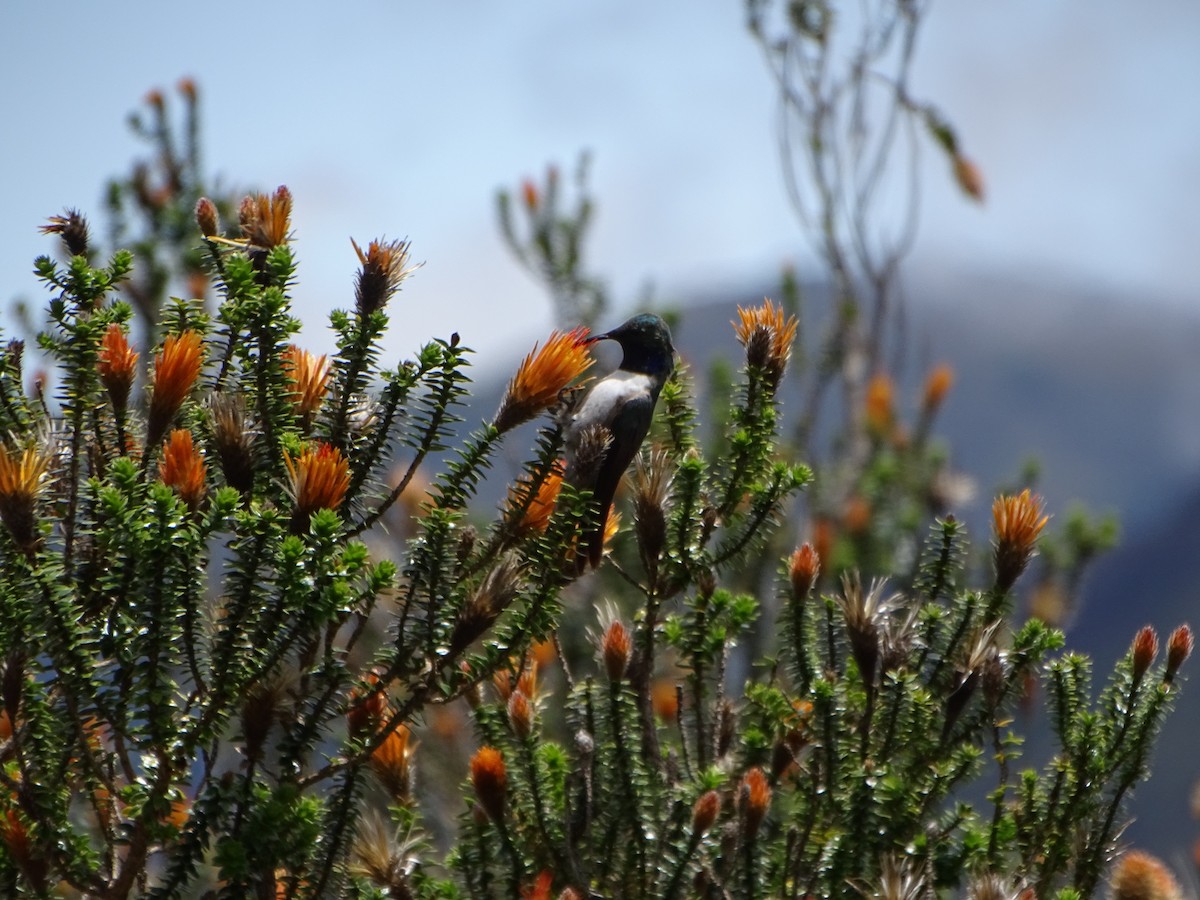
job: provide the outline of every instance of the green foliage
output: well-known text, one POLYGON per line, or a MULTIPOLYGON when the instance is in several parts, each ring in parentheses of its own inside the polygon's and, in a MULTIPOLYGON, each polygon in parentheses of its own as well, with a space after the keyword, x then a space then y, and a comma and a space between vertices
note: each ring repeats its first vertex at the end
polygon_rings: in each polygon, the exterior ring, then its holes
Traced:
MULTIPOLYGON (((161 95, 149 99, 165 182, 156 193, 148 169, 111 190, 119 235, 133 196, 147 235, 97 267, 78 212, 50 220, 69 257, 35 264, 51 295, 40 345, 55 367, 56 397, 23 391, 21 341, 0 347, 0 884, 5 896, 384 898, 533 897, 713 898, 887 896, 1094 896, 1116 848, 1130 792, 1148 775, 1151 747, 1174 699, 1192 633, 1176 630, 1163 660, 1148 627, 1096 693, 1091 662, 1042 619, 1017 617, 1017 582, 1041 544, 1048 564, 1040 575, 1073 595, 1089 562, 1115 539, 1115 525, 1072 512, 1060 537, 1044 539, 1041 500, 1024 491, 997 499, 990 553, 972 554, 933 426, 949 373, 932 373, 909 428, 882 360, 894 255, 850 258, 871 201, 845 222, 825 168, 818 175, 819 242, 840 301, 819 347, 793 346, 802 305, 794 274, 785 272, 782 303, 738 311, 743 364, 716 363, 703 402, 681 364, 664 385, 652 434, 628 477, 623 520, 597 573, 576 572, 576 544, 592 498, 563 481, 561 398, 579 374, 530 361, 505 398, 546 417, 531 436, 493 419, 465 433, 472 353, 458 334, 430 341, 399 363, 383 360, 390 305, 410 270, 408 242, 373 241, 360 249, 353 307, 330 313, 337 350, 327 363, 292 345, 301 329, 290 304, 296 278, 287 188, 241 201, 236 234, 218 226, 231 202, 201 200, 193 85, 185 85, 187 149, 177 152, 161 95), (1056 742, 1049 759, 1025 762, 1022 710, 1044 693, 1056 742), (480 510, 480 492, 503 451, 525 460, 498 510, 480 510), (204 268, 221 302, 166 300, 166 283, 204 268), (827 454, 815 442, 817 413, 833 384, 847 400, 827 454), (137 315, 147 327, 140 384, 126 336, 137 315)), ((604 290, 581 262, 592 211, 581 169, 579 207, 564 214, 555 173, 522 191, 530 235, 521 237, 508 196, 500 198, 503 233, 522 262, 546 282, 564 324, 590 323, 604 310, 604 290)), ((775 65, 789 52, 826 64, 839 26, 830 3, 789 3, 771 41, 770 2, 749 2, 750 27, 775 65)), ((910 56, 900 53, 888 108, 923 125, 959 168, 958 138, 944 118, 903 91, 910 56)), ((860 63, 882 63, 895 36, 914 38, 920 15, 904 5, 860 63)), ((807 151, 823 166, 836 151, 840 122, 814 121, 807 151)), ((832 110, 868 88, 859 80, 805 85, 832 110)), ((863 157, 868 187, 889 155, 890 138, 863 157)))

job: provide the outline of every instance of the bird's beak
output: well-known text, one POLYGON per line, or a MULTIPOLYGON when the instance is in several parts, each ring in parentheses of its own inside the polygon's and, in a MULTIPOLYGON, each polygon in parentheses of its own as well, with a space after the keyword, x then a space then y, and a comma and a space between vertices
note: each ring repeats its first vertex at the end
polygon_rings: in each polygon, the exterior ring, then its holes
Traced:
POLYGON ((603 340, 610 339, 610 335, 607 333, 589 336, 584 342, 585 345, 590 345, 603 340))

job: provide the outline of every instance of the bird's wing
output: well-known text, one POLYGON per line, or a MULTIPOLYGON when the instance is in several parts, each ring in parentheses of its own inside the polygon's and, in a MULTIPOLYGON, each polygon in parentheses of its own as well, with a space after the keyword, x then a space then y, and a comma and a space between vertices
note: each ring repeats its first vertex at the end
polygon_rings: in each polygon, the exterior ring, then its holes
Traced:
POLYGON ((604 533, 609 510, 622 477, 647 434, 655 406, 654 398, 647 392, 632 395, 617 408, 607 424, 612 436, 612 442, 592 486, 593 500, 597 508, 595 523, 585 536, 585 542, 592 567, 598 566, 603 552, 604 533))

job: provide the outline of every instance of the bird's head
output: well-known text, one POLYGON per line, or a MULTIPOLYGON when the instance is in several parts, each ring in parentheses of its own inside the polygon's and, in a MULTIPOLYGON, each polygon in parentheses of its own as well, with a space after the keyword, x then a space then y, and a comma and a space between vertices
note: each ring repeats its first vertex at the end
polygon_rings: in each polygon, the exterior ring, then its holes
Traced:
POLYGON ((593 336, 590 341, 613 340, 621 346, 623 353, 622 369, 650 374, 668 374, 673 367, 674 350, 668 326, 662 318, 653 314, 638 314, 619 326, 605 333, 593 336))

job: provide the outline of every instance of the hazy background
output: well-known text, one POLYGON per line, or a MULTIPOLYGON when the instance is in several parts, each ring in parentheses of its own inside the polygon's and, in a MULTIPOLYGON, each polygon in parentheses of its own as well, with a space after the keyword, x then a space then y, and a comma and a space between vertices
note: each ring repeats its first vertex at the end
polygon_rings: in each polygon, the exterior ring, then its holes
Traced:
MULTIPOLYGON (((426 266, 406 286, 392 339, 405 352, 427 336, 456 330, 487 356, 550 323, 549 305, 507 257, 494 228, 494 191, 555 161, 569 173, 581 148, 593 152, 594 190, 601 204, 593 245, 593 268, 608 275, 617 302, 632 303, 648 280, 668 299, 757 279, 787 260, 806 261, 804 242, 783 194, 774 134, 776 100, 738 0, 562 2, 316 3, 39 3, 8 0, 0 13, 0 211, 0 267, 5 295, 41 296, 30 272, 33 256, 54 249, 35 227, 69 204, 101 221, 101 184, 144 150, 124 122, 152 86, 170 94, 181 75, 198 80, 205 123, 206 166, 235 185, 268 189, 285 182, 295 194, 301 286, 297 299, 316 347, 325 310, 348 302, 355 260, 348 238, 407 237, 426 266)), ((989 203, 982 210, 964 202, 945 176, 941 155, 926 153, 926 201, 913 270, 996 271, 1100 283, 1149 304, 1189 304, 1200 273, 1195 187, 1200 181, 1200 4, 1184 1, 1141 4, 1015 0, 998 5, 956 0, 932 6, 918 55, 915 94, 933 100, 958 127, 966 151, 986 173, 989 203)))
MULTIPOLYGON (((377 3, 9 3, 0 12, 0 303, 22 296, 39 309, 46 295, 30 273, 34 256, 58 250, 36 227, 65 206, 76 206, 101 226, 103 183, 148 152, 124 123, 150 88, 161 88, 178 112, 175 83, 187 75, 200 85, 206 172, 220 172, 229 186, 264 189, 287 183, 294 195, 304 345, 324 353, 333 343, 323 325, 329 308, 350 305, 356 260, 348 238, 410 237, 423 267, 405 284, 387 340, 395 361, 432 336, 457 331, 480 353, 477 373, 495 383, 552 323, 548 300, 505 251, 495 226, 494 192, 557 162, 568 176, 583 148, 593 153, 592 187, 599 204, 589 268, 607 277, 617 307, 630 306, 651 282, 662 301, 749 301, 769 290, 782 263, 811 264, 802 234, 784 196, 775 139, 776 99, 737 0, 377 3)), ((1163 633, 1196 613, 1200 587, 1200 379, 1198 370, 1200 254, 1200 4, 951 0, 932 7, 917 58, 914 92, 942 109, 987 180, 987 205, 964 202, 936 152, 925 153, 922 228, 907 280, 922 348, 955 364, 960 377, 943 422, 961 465, 979 478, 984 493, 1036 451, 1045 462, 1045 493, 1056 512, 1073 496, 1123 516, 1124 543, 1091 581, 1089 605, 1068 642, 1097 654, 1101 672, 1147 620, 1163 633)), ((1196 829, 1186 812, 1200 721, 1199 678, 1167 731, 1157 776, 1138 795, 1136 840, 1157 847, 1182 869, 1196 829)), ((727 311, 704 319, 723 329, 727 311)))

